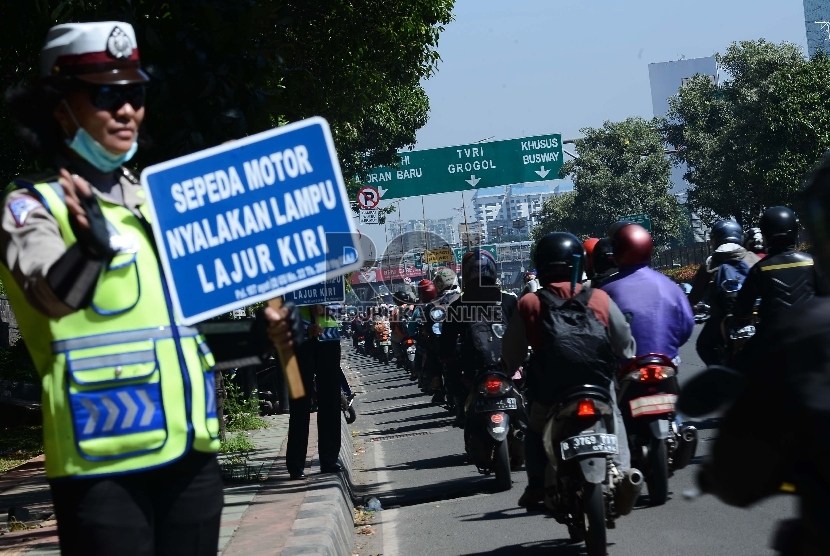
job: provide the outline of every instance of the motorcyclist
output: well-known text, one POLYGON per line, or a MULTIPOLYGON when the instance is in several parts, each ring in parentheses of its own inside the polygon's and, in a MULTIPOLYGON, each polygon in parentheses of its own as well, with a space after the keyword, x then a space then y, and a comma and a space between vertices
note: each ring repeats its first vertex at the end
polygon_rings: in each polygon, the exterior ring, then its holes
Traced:
POLYGON ((807 253, 795 250, 798 234, 798 226, 795 214, 790 208, 777 206, 768 209, 763 213, 760 223, 764 239, 768 248, 766 257, 752 268, 738 293, 733 313, 737 320, 751 317, 756 300, 760 298, 758 313, 759 321, 755 325, 757 330, 775 319, 779 312, 797 303, 811 299, 816 293, 816 280, 813 257, 807 253))
MULTIPOLYGON (((419 322, 418 331, 416 359, 416 369, 420 369, 433 391, 433 403, 444 403, 444 394, 441 376, 442 369, 438 355, 438 342, 439 336, 432 327, 436 324, 431 318, 429 309, 438 295, 437 289, 432 281, 428 279, 423 279, 418 283, 417 288, 420 304, 413 319, 419 322)), ((409 379, 416 379, 415 375, 409 379)))
POLYGON ((497 264, 492 254, 485 250, 473 249, 465 254, 461 261, 462 284, 463 295, 451 303, 447 310, 439 343, 439 356, 445 368, 446 383, 455 403, 457 414, 455 426, 463 427, 465 419, 464 403, 469 393, 469 385, 478 373, 484 370, 476 368, 473 362, 477 359, 474 347, 467 334, 470 322, 485 318, 489 320, 497 318, 491 308, 499 305, 501 313, 499 322, 507 323, 517 307, 517 297, 500 290, 497 283, 497 264), (461 343, 459 350, 457 345, 459 338, 461 343))
POLYGON ((721 323, 731 308, 719 306, 713 292, 716 286, 714 282, 720 266, 725 263, 734 264, 742 262, 751 267, 760 261, 759 257, 742 246, 744 235, 741 227, 736 221, 722 220, 714 224, 710 233, 710 244, 714 251, 710 257, 699 268, 692 281, 692 288, 687 298, 693 309, 699 302, 706 301, 710 306, 710 317, 703 326, 696 344, 697 353, 706 365, 717 364, 720 360, 719 347, 723 342, 721 323))
POLYGON ((405 354, 402 344, 405 339, 409 334, 407 325, 414 309, 414 299, 409 293, 402 291, 397 291, 392 295, 395 306, 391 311, 390 318, 392 349, 392 353, 396 360, 397 367, 402 367, 405 354))
POLYGON ((762 259, 766 257, 766 249, 765 242, 762 230, 756 226, 746 231, 744 245, 746 249, 756 254, 760 258, 762 259))
POLYGON ((434 353, 437 368, 434 372, 429 389, 433 394, 432 403, 442 404, 446 401, 450 409, 454 411, 454 399, 447 391, 447 378, 444 366, 440 363, 439 349, 440 331, 444 323, 434 321, 431 316, 433 307, 446 309, 461 296, 457 273, 448 268, 440 268, 432 279, 438 296, 427 307, 427 315, 430 326, 430 331, 435 340, 436 351, 434 353))
POLYGON ((523 280, 524 286, 522 292, 522 296, 528 293, 534 293, 539 287, 539 283, 537 278, 537 274, 535 269, 531 270, 524 274, 523 280))
POLYGON ((356 312, 351 322, 351 336, 354 350, 357 350, 360 337, 363 333, 364 329, 363 325, 363 321, 361 317, 360 312, 356 312))
POLYGON ((684 293, 671 279, 649 267, 653 249, 653 242, 648 230, 637 224, 628 222, 625 226, 619 227, 611 238, 614 259, 619 269, 619 273, 604 282, 599 288, 605 291, 629 319, 632 335, 636 341, 638 356, 654 353, 663 354, 679 363, 679 349, 691 336, 695 323, 693 313, 684 293))
POLYGON ((600 239, 594 244, 590 258, 593 271, 593 275, 585 284, 590 287, 597 288, 617 273, 618 269, 613 257, 613 251, 610 239, 606 237, 600 239))
MULTIPOLYGON (((782 481, 792 483, 799 498, 800 520, 780 530, 776 543, 776 548, 784 554, 814 556, 830 554, 830 468, 827 464, 830 447, 830 344, 830 298, 821 287, 819 296, 776 313, 775 320, 756 334, 758 349, 742 364, 752 368, 741 394, 722 419, 720 431, 714 443, 711 460, 705 467, 701 479, 702 490, 715 494, 726 504, 746 507, 778 492, 782 481)), ((830 275, 830 160, 830 151, 808 180, 803 196, 805 207, 803 221, 813 244, 816 264, 824 277, 830 275)), ((825 278, 818 278, 821 284, 826 285, 825 278)))
MULTIPOLYGON (((518 309, 509 322, 503 338, 502 359, 506 370, 514 369, 523 364, 529 345, 533 351, 529 373, 526 378, 527 396, 531 403, 529 428, 525 437, 526 463, 528 485, 518 504, 528 508, 541 503, 544 497, 544 479, 547 462, 543 445, 542 431, 549 412, 557 394, 575 383, 582 384, 583 377, 571 377, 549 371, 554 362, 547 362, 545 358, 544 332, 542 324, 546 308, 538 292, 533 295, 526 295, 519 300, 518 309)), ((584 249, 576 236, 566 232, 552 232, 540 240, 535 250, 535 262, 542 288, 560 299, 571 299, 585 287, 575 278, 580 275, 585 256, 584 249)), ((620 359, 630 359, 636 355, 636 345, 625 317, 611 298, 604 291, 591 288, 587 305, 590 314, 606 328, 610 351, 620 359)), ((620 471, 625 472, 630 468, 630 456, 622 417, 614 402, 617 426, 618 452, 614 461, 620 471)), ((608 383, 600 385, 609 387, 613 397, 614 361, 608 361, 601 373, 608 377, 608 383)))
POLYGON ((585 265, 585 274, 586 280, 590 280, 594 277, 593 258, 593 252, 594 248, 599 241, 599 238, 592 237, 587 239, 582 243, 586 254, 585 265))

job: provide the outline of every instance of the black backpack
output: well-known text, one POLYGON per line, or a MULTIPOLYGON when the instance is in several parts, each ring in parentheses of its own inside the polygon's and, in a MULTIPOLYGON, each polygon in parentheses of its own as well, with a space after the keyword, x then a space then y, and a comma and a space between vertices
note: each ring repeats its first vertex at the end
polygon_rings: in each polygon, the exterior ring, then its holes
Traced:
POLYGON ((540 399, 551 398, 564 389, 577 385, 588 384, 606 387, 613 377, 617 365, 607 329, 596 317, 588 305, 594 289, 584 288, 571 299, 562 299, 543 289, 536 292, 542 303, 543 347, 535 358, 540 399))
POLYGON ((485 318, 475 319, 475 322, 468 323, 462 349, 462 356, 466 368, 470 371, 479 372, 496 368, 501 358, 502 338, 508 322, 516 306, 516 297, 502 295, 502 302, 490 305, 490 309, 498 307, 501 318, 499 319, 495 313, 484 310, 480 315, 485 318))

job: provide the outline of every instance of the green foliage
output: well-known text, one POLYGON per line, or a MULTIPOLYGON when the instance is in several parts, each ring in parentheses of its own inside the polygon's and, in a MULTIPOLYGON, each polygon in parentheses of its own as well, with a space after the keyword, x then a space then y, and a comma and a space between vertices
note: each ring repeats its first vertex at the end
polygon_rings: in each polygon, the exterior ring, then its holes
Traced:
POLYGON ((0 432, 0 474, 20 465, 42 453, 43 447, 42 426, 24 426, 20 427, 3 428, 0 432))
POLYGON ((622 216, 627 214, 646 213, 651 217, 654 241, 657 246, 682 243, 688 218, 670 193, 670 164, 665 156, 661 137, 653 124, 641 118, 629 118, 620 122, 605 122, 602 128, 583 128, 584 137, 575 141, 580 158, 564 163, 559 177, 570 175, 574 182, 574 192, 547 199, 542 209, 541 224, 534 229, 533 234, 536 239, 552 231, 569 231, 583 238, 604 236, 607 228, 622 216))
POLYGON ((248 438, 247 434, 243 432, 239 432, 239 433, 221 442, 219 453, 249 452, 255 449, 254 443, 248 438))
MULTIPOLYGON (((452 0, 317 0, 308 3, 289 0, 181 0, 173 3, 160 0, 31 0, 4 3, 3 21, 11 22, 0 36, 0 79, 7 87, 35 77, 39 51, 49 26, 70 21, 123 20, 135 26, 143 64, 154 80, 148 93, 147 115, 142 133, 151 137, 154 145, 137 156, 136 166, 154 163, 314 115, 324 116, 331 124, 345 179, 354 187, 354 178, 372 167, 396 162, 396 150, 415 143, 415 132, 426 123, 430 104, 420 82, 435 72, 439 58, 436 48, 439 34, 451 19, 452 0)), ((6 181, 33 166, 16 137, 6 114, 0 120, 0 178, 6 181)))
POLYGON ((256 390, 253 392, 250 398, 245 399, 243 393, 239 387, 231 382, 226 380, 225 384, 227 393, 223 408, 224 414, 228 419, 227 430, 232 432, 259 429, 267 427, 267 423, 259 417, 259 401, 256 390))
POLYGON ((717 55, 718 62, 731 78, 717 87, 702 77, 693 80, 670 100, 670 111, 660 124, 666 143, 676 148, 675 159, 690 166, 685 178, 694 186, 688 193, 688 205, 708 224, 720 218, 734 218, 745 227, 754 223, 766 207, 778 205, 794 206, 795 196, 805 176, 830 145, 830 58, 821 52, 808 61, 799 46, 787 43, 775 44, 760 40, 734 43, 722 54, 717 55))

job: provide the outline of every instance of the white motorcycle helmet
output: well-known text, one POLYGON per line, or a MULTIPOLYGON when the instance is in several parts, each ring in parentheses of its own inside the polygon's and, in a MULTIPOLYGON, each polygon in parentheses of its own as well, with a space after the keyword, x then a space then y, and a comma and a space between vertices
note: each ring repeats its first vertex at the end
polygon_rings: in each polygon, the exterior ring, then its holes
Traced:
POLYGON ((458 288, 458 278, 455 272, 448 268, 442 268, 437 271, 433 281, 439 296, 449 290, 456 289, 458 288))

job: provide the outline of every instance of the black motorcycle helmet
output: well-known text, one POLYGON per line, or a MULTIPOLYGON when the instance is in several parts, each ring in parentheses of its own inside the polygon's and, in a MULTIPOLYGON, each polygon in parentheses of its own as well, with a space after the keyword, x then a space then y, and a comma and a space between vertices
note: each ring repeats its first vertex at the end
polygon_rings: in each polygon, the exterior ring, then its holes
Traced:
POLYGON ((582 244, 576 236, 567 232, 552 232, 543 237, 537 244, 534 256, 534 262, 537 270, 539 283, 543 285, 557 281, 573 281, 574 276, 581 278, 581 274, 584 267, 585 252, 582 244))
POLYGON ((727 243, 735 243, 742 246, 744 240, 744 233, 742 228, 737 222, 730 220, 721 220, 714 224, 710 233, 710 242, 713 249, 727 243))
POLYGON ((768 208, 762 215, 760 222, 760 229, 768 245, 780 244, 793 245, 797 242, 798 230, 798 222, 795 214, 790 208, 782 206, 768 208))
POLYGON ((598 275, 603 274, 612 269, 617 267, 613 255, 613 250, 610 238, 601 238, 595 245, 592 254, 592 261, 594 272, 598 275))

